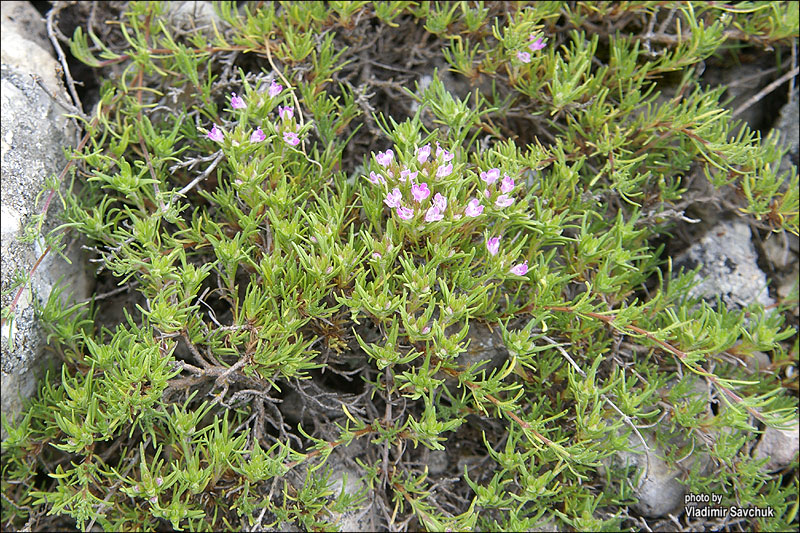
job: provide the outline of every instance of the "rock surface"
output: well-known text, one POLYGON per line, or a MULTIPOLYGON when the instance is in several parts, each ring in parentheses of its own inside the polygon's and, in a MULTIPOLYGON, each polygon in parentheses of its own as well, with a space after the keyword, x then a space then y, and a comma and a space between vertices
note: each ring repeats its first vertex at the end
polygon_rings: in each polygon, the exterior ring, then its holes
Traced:
MULTIPOLYGON (((631 434, 629 438, 630 451, 619 452, 602 461, 602 466, 597 470, 603 479, 607 467, 617 471, 630 467, 628 480, 620 481, 633 487, 633 493, 638 502, 630 507, 639 514, 651 518, 663 517, 670 513, 677 513, 682 509, 687 488, 680 480, 684 470, 689 470, 698 460, 703 471, 710 465, 709 455, 696 449, 677 465, 667 461, 665 448, 657 443, 652 433, 644 432, 643 437, 648 449, 636 435, 631 434)), ((708 384, 696 378, 691 384, 691 392, 683 397, 687 401, 708 400, 709 396, 708 384)), ((670 447, 691 448, 691 444, 684 435, 676 432, 667 441, 670 447)), ((664 426, 659 433, 669 433, 669 428, 664 426)), ((675 386, 675 382, 671 382, 663 393, 675 386)), ((706 414, 711 415, 710 405, 706 407, 706 414)))
POLYGON ((764 466, 764 470, 771 471, 780 470, 790 465, 797 457, 800 446, 800 425, 796 424, 793 428, 786 430, 781 430, 770 427, 766 428, 754 452, 754 457, 757 459, 770 458, 764 466))
POLYGON ((769 295, 766 275, 758 268, 756 251, 751 240, 751 230, 746 222, 739 220, 723 220, 711 229, 696 243, 678 257, 675 262, 676 266, 682 266, 688 270, 703 265, 696 277, 701 281, 688 293, 692 297, 701 297, 714 307, 718 295, 728 310, 737 310, 757 302, 767 307, 774 302, 769 295))
MULTIPOLYGON (((57 213, 58 201, 57 196, 51 205, 37 241, 31 244, 18 241, 32 217, 42 211, 45 195, 37 201, 47 179, 61 172, 66 163, 64 148, 75 143, 76 130, 61 108, 34 80, 31 75, 38 76, 51 93, 64 102, 70 101, 57 74, 58 64, 50 53, 44 23, 39 15, 28 2, 3 2, 0 8, 2 12, 2 65, 0 76, 2 87, 2 132, 0 136, 2 167, 2 305, 4 309, 10 305, 17 292, 13 283, 16 273, 28 273, 46 248, 41 237, 58 225, 57 213)), ((64 283, 76 299, 88 296, 91 278, 86 271, 86 261, 78 245, 68 245, 64 253, 72 260, 72 266, 55 254, 48 254, 38 267, 29 286, 18 300, 13 319, 5 323, 2 330, 2 413, 13 417, 22 408, 22 400, 36 392, 37 383, 46 368, 45 337, 34 315, 33 302, 45 303, 59 278, 63 277, 64 283)))

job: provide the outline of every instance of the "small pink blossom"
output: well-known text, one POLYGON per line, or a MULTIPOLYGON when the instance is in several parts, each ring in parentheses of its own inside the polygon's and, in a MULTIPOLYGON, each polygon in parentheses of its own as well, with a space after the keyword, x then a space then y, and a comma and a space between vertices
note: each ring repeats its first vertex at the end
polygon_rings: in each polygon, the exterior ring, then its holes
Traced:
POLYGON ((488 199, 491 197, 491 192, 487 189, 483 191, 483 193, 484 197, 488 199))
POLYGON ((508 193, 512 191, 515 186, 514 180, 510 175, 505 174, 501 184, 500 189, 502 193, 508 193))
POLYGON ((250 141, 251 143, 255 143, 260 142, 266 139, 266 136, 260 127, 259 127, 251 134, 250 141))
POLYGON ((404 220, 409 220, 413 217, 414 213, 413 209, 404 207, 405 206, 399 206, 396 210, 398 217, 404 220))
POLYGON ((231 105, 233 109, 241 109, 246 108, 246 105, 241 97, 237 96, 238 95, 234 92, 230 94, 232 94, 231 101, 231 105))
POLYGON ((532 51, 537 51, 545 48, 546 44, 541 37, 534 38, 534 36, 530 36, 529 40, 534 41, 529 44, 529 49, 532 51))
POLYGON ((430 144, 426 144, 426 145, 422 147, 417 149, 416 153, 418 162, 421 164, 425 163, 430 155, 431 149, 430 144))
POLYGON ((278 106, 278 113, 282 120, 287 121, 293 118, 293 106, 278 106))
POLYGON ((292 146, 297 146, 300 142, 300 140, 297 134, 293 132, 284 132, 283 137, 285 142, 292 146))
POLYGON ((499 245, 500 237, 493 237, 486 240, 486 246, 490 254, 494 256, 498 253, 499 249, 499 245))
POLYGON ((376 159, 379 165, 384 167, 388 167, 391 163, 393 159, 394 155, 393 151, 390 149, 384 152, 380 152, 376 155, 376 159))
POLYGON ((421 333, 424 334, 426 334, 430 332, 431 329, 430 326, 426 326, 422 329, 421 333))
POLYGON ((468 204, 467 208, 465 210, 465 215, 471 217, 476 217, 480 215, 484 210, 484 206, 480 205, 479 200, 477 199, 471 199, 468 204))
POLYGON ((158 499, 157 496, 152 496, 154 497, 149 498, 149 502, 154 505, 158 503, 158 499))
POLYGON ((444 215, 441 212, 439 208, 435 204, 427 210, 425 217, 425 221, 430 223, 431 222, 442 220, 444 215))
POLYGON ((509 270, 512 274, 520 276, 524 276, 528 271, 528 261, 526 260, 522 263, 514 266, 509 270))
POLYGON ((432 201, 434 206, 442 212, 445 211, 447 204, 447 198, 439 193, 436 193, 432 201))
POLYGON ((510 197, 506 194, 502 194, 496 199, 495 203, 496 207, 500 208, 504 208, 509 206, 514 203, 514 198, 510 197))
POLYGON ((382 255, 378 252, 373 252, 372 257, 377 260, 382 258, 382 255))
POLYGON ((274 98, 275 97, 279 95, 282 91, 283 90, 283 86, 279 84, 274 80, 272 80, 271 84, 268 91, 269 96, 274 98))
POLYGON ((376 172, 371 171, 368 180, 372 183, 377 185, 378 184, 385 184, 386 182, 382 175, 378 174, 374 173, 376 172))
POLYGON ((517 59, 523 63, 530 63, 531 59, 530 53, 523 51, 521 51, 517 53, 517 59))
POLYGON ((409 180, 413 183, 418 175, 418 171, 413 172, 408 169, 405 169, 400 172, 400 181, 404 182, 408 180, 409 180))
POLYGON ((446 150, 441 148, 437 142, 437 146, 436 157, 441 159, 445 162, 449 162, 454 158, 454 154, 446 150))
POLYGON ((396 208, 401 206, 402 194, 399 188, 394 188, 389 194, 388 192, 384 202, 387 206, 391 208, 396 208))
POLYGON ((214 124, 211 131, 206 135, 211 140, 217 142, 222 142, 224 138, 222 131, 214 124))
POLYGON ((163 479, 162 477, 158 477, 154 479, 157 486, 161 486, 163 483, 163 479))
POLYGON ((488 184, 486 185, 491 185, 499 179, 500 175, 500 170, 497 168, 493 168, 486 171, 480 173, 480 178, 488 184))
POLYGON ((416 184, 412 186, 411 191, 412 195, 417 203, 421 202, 430 196, 430 191, 427 184, 423 183, 421 184, 416 184))
POLYGON ((443 165, 438 167, 436 174, 436 178, 441 178, 449 176, 452 172, 454 166, 450 163, 446 164, 448 165, 443 165))

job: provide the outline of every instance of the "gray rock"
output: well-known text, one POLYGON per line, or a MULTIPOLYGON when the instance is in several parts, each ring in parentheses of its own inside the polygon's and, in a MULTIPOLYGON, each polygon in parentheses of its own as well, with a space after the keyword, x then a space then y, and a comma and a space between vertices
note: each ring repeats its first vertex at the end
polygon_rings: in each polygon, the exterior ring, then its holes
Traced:
POLYGON ((659 517, 677 511, 683 503, 686 491, 686 487, 678 481, 680 471, 670 466, 664 459, 664 450, 656 444, 654 439, 645 436, 650 451, 646 451, 641 442, 632 434, 629 440, 632 451, 623 451, 604 461, 604 466, 597 471, 604 476, 606 468, 618 468, 635 467, 629 473, 629 479, 634 488, 634 494, 639 502, 630 507, 636 512, 647 517, 659 517))
POLYGON ((166 2, 167 11, 166 16, 170 23, 174 28, 187 33, 191 33, 199 31, 204 33, 208 37, 214 36, 214 27, 221 29, 225 23, 216 12, 212 2, 206 1, 177 1, 177 2, 166 2))
MULTIPOLYGON (((44 24, 27 2, 2 2, 2 66, 0 70, 0 83, 2 87, 2 131, 0 135, 2 209, 2 305, 4 309, 10 305, 18 291, 11 290, 16 273, 28 273, 46 248, 40 236, 46 234, 58 224, 58 197, 51 205, 37 242, 30 244, 18 241, 33 216, 42 211, 43 198, 37 203, 36 197, 43 189, 47 178, 58 174, 65 167, 64 147, 74 144, 76 131, 64 112, 30 76, 36 73, 51 93, 69 103, 69 99, 56 74, 57 63, 48 50, 42 49, 40 36, 45 33, 44 24)), ((5 323, 2 329, 2 413, 12 418, 21 410, 23 399, 35 393, 38 381, 48 363, 45 353, 45 338, 34 314, 33 302, 45 303, 58 279, 63 277, 66 297, 70 291, 75 298, 85 298, 89 292, 91 278, 86 270, 87 261, 75 244, 66 248, 66 254, 72 261, 72 266, 55 254, 48 254, 36 270, 29 286, 18 300, 13 319, 5 323)))
MULTIPOLYGON (((792 164, 796 167, 800 166, 800 130, 797 128, 800 123, 800 102, 798 98, 798 92, 796 89, 789 101, 783 106, 778 121, 773 128, 779 131, 780 135, 780 143, 785 147, 789 148, 788 152, 782 159, 779 170, 779 175, 790 171, 792 164)), ((786 183, 788 184, 789 177, 788 174, 786 183)))
POLYGON ((788 466, 797 461, 798 453, 800 446, 800 425, 795 424, 794 427, 787 430, 781 430, 771 427, 767 427, 762 436, 754 451, 754 457, 757 459, 770 458, 764 466, 764 470, 771 471, 780 470, 788 466))
MULTIPOLYGON (((360 491, 367 496, 351 509, 341 513, 333 513, 326 518, 327 523, 338 526, 339 531, 352 532, 377 531, 379 523, 377 509, 370 497, 368 488, 364 491, 365 487, 361 479, 366 474, 352 459, 364 453, 366 444, 356 438, 346 447, 339 446, 334 449, 322 469, 330 469, 330 474, 328 488, 334 493, 328 498, 333 501, 340 496, 343 486, 345 493, 354 495, 360 491)), ((299 489, 306 479, 308 465, 303 463, 288 473, 286 477, 289 482, 299 489)), ((294 525, 281 522, 275 531, 297 531, 294 525)))
POLYGON ((427 463, 429 475, 436 475, 443 474, 447 469, 450 463, 447 452, 442 450, 436 450, 430 452, 427 463))
POLYGON ((766 257, 774 266, 778 270, 785 269, 798 263, 798 236, 785 232, 777 234, 769 234, 763 242, 763 250, 766 257))
MULTIPOLYGON (((630 451, 619 452, 601 461, 601 466, 598 470, 601 479, 605 478, 606 469, 616 470, 633 467, 629 472, 629 484, 634 487, 634 494, 639 501, 630 507, 640 515, 654 518, 677 512, 683 505, 687 487, 678 481, 684 470, 688 470, 699 460, 702 470, 706 470, 711 462, 708 454, 696 449, 676 466, 666 461, 665 449, 657 443, 652 433, 643 432, 643 438, 650 450, 646 450, 642 442, 634 433, 629 436, 630 451)), ((695 379, 692 388, 693 392, 688 395, 687 401, 699 398, 709 400, 709 387, 703 380, 695 379)), ((685 448, 690 445, 683 435, 677 432, 666 440, 670 445, 685 448)), ((673 384, 667 384, 667 389, 672 388, 673 384)), ((709 406, 706 413, 711 414, 709 406)), ((669 430, 664 426, 663 431, 669 430)))
POLYGON ((27 40, 37 45, 44 51, 50 50, 51 44, 47 35, 46 28, 43 17, 33 6, 29 1, 15 1, 2 2, 1 15, 4 30, 8 30, 17 35, 24 35, 27 40))
POLYGON ((464 368, 477 363, 486 362, 480 369, 479 372, 485 369, 487 377, 491 371, 499 367, 510 356, 502 339, 500 326, 491 327, 481 322, 472 321, 469 326, 469 330, 466 337, 469 341, 466 351, 460 354, 457 359, 458 364, 464 368))
POLYGON ((751 240, 751 230, 745 222, 738 220, 722 221, 712 228, 697 242, 676 258, 675 265, 690 269, 703 265, 697 276, 701 282, 688 293, 692 297, 701 297, 714 306, 718 295, 729 310, 738 310, 756 302, 768 307, 774 300, 769 296, 766 275, 757 267, 757 255, 751 240))

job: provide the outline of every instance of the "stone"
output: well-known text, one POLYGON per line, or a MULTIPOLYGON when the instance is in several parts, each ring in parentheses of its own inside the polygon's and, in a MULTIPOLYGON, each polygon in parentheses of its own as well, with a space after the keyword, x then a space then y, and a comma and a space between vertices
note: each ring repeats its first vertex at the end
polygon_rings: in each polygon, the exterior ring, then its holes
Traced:
POLYGON ((428 460, 426 463, 428 467, 428 471, 429 475, 439 475, 445 473, 450 465, 450 461, 446 451, 440 450, 430 451, 428 460))
MULTIPOLYGON (((3 2, 1 7, 2 65, 0 69, 0 83, 2 87, 2 130, 0 134, 0 158, 2 162, 1 192, 2 236, 0 243, 2 262, 2 307, 8 308, 18 292, 14 284, 15 274, 30 272, 46 247, 42 238, 58 225, 58 197, 52 202, 37 239, 32 243, 23 243, 19 239, 34 216, 42 211, 45 196, 36 201, 48 178, 58 175, 67 164, 63 149, 76 143, 76 129, 61 107, 32 78, 33 73, 38 76, 49 92, 65 102, 70 101, 57 74, 58 64, 40 37, 46 33, 43 21, 27 2, 3 2)), ((40 379, 51 362, 46 355, 45 336, 34 312, 33 303, 45 304, 59 279, 66 288, 61 298, 83 299, 88 296, 92 278, 87 270, 88 261, 77 243, 66 239, 65 255, 72 261, 71 266, 55 253, 48 253, 37 268, 28 287, 22 292, 14 311, 13 320, 4 323, 1 333, 2 414, 12 419, 21 411, 24 399, 35 393, 40 379)))
POLYGON ((179 1, 175 2, 166 2, 167 10, 166 16, 174 28, 187 33, 202 32, 205 36, 210 38, 214 36, 214 27, 221 29, 225 23, 216 12, 212 2, 206 1, 179 1))
MULTIPOLYGON (((795 173, 800 165, 800 131, 797 126, 800 122, 800 102, 798 98, 798 91, 795 90, 788 102, 782 107, 778 120, 773 129, 777 130, 780 134, 780 144, 789 149, 782 159, 779 169, 779 175, 789 172, 793 164, 795 167, 795 173)), ((788 186, 790 175, 787 174, 784 184, 788 186)))
MULTIPOLYGON (((696 449, 676 467, 665 459, 666 455, 665 449, 657 443, 653 433, 643 432, 643 438, 649 450, 646 450, 641 440, 634 433, 629 436, 629 451, 622 451, 602 460, 598 472, 601 479, 605 478, 607 469, 617 470, 634 467, 628 471, 629 481, 620 480, 621 483, 628 483, 634 487, 633 493, 639 502, 631 506, 632 510, 643 516, 654 518, 677 512, 683 507, 687 487, 679 481, 685 471, 691 469, 696 462, 700 462, 701 471, 705 471, 711 463, 708 454, 696 449)), ((708 400, 710 391, 707 383, 699 379, 694 379, 691 387, 692 391, 685 397, 687 401, 699 398, 708 400)), ((667 439, 668 445, 688 449, 691 445, 681 433, 676 432, 667 439)), ((667 385, 662 392, 672 389, 675 385, 674 381, 667 385)), ((706 413, 711 414, 710 406, 707 406, 706 413)), ((669 430, 664 426, 663 431, 669 430)))
POLYGON ((689 291, 689 297, 703 297, 712 307, 716 307, 716 298, 718 295, 728 310, 738 310, 756 302, 766 307, 774 303, 769 295, 766 275, 758 268, 756 251, 751 240, 751 230, 746 222, 739 220, 723 220, 713 227, 697 242, 676 258, 675 265, 689 270, 702 265, 697 275, 700 282, 689 291))
MULTIPOLYGON (((328 479, 328 488, 333 493, 328 497, 331 502, 340 496, 343 487, 346 494, 354 495, 360 491, 365 497, 355 504, 353 508, 341 513, 332 513, 324 519, 331 525, 335 525, 339 531, 358 532, 377 531, 379 523, 377 508, 370 496, 370 489, 365 486, 361 478, 366 474, 361 467, 356 464, 353 458, 363 454, 366 448, 364 443, 358 439, 354 439, 348 446, 338 446, 332 451, 325 464, 315 474, 319 476, 326 470, 330 472, 328 479)), ((302 463, 286 475, 286 480, 299 490, 306 479, 307 475, 308 464, 302 463)), ((274 531, 296 531, 293 524, 281 522, 274 531)))
POLYGON ((464 370, 475 363, 486 362, 477 371, 485 370, 487 378, 492 371, 500 366, 508 358, 509 353, 502 339, 500 326, 491 327, 483 322, 471 321, 466 338, 469 342, 466 351, 458 355, 457 362, 464 370))
POLYGON ((763 468, 767 471, 775 471, 783 469, 797 461, 800 444, 800 424, 796 424, 788 430, 782 430, 771 427, 766 428, 759 442, 756 446, 754 452, 754 458, 758 459, 769 458, 763 468))

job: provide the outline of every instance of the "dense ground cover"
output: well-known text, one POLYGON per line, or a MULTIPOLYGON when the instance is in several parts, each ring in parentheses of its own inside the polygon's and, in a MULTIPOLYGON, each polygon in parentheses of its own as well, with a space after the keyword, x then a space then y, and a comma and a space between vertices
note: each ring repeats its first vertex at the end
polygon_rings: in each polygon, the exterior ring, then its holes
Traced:
POLYGON ((33 518, 40 529, 98 526, 106 530, 285 528, 336 529, 356 507, 380 530, 641 529, 669 526, 781 530, 797 526, 798 468, 769 473, 751 452, 762 430, 797 421, 797 375, 783 372, 797 360, 797 292, 768 310, 756 304, 739 310, 688 296, 695 272, 672 269, 676 229, 688 226, 687 209, 715 209, 745 217, 760 231, 798 233, 798 169, 781 172, 778 139, 735 121, 724 105, 725 88, 704 83, 706 65, 733 65, 752 55, 779 75, 798 36, 798 11, 788 3, 607 3, 401 2, 223 3, 188 14, 164 2, 89 4, 72 8, 71 51, 101 81, 95 96, 86 91, 85 142, 72 155, 62 228, 50 236, 54 251, 67 231, 84 237, 98 269, 97 299, 67 306, 55 294, 40 310, 62 363, 3 443, 3 525, 18 528, 33 518), (771 507, 776 516, 731 522, 643 516, 635 511, 637 474, 610 459, 639 445, 661 449, 689 492, 723 494, 727 505, 771 507), (355 493, 330 488, 335 463, 359 478, 355 493), (748 363, 766 352, 771 365, 753 374, 748 363), (431 474, 431 456, 444 450, 447 466, 431 474))

